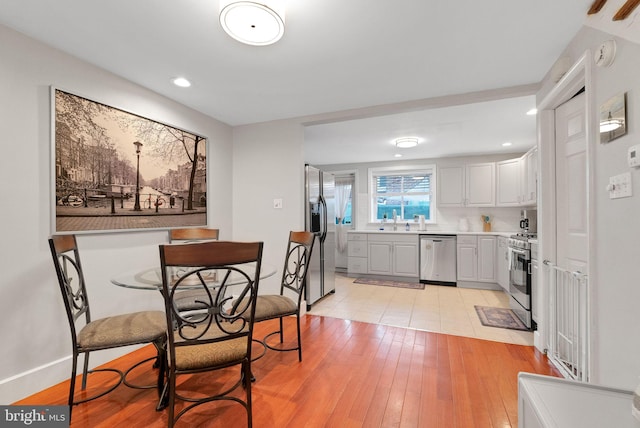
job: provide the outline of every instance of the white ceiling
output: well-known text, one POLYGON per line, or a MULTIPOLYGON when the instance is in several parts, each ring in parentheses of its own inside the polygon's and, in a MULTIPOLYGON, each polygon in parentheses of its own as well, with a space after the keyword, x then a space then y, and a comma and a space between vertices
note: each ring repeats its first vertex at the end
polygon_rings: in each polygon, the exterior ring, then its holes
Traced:
MULTIPOLYGON (((17 30, 193 108, 233 126, 296 117, 301 117, 487 91, 538 84, 583 23, 592 0, 399 0, 389 1, 355 0, 286 0, 286 33, 276 45, 260 47, 242 45, 225 34, 218 23, 218 0, 116 0, 97 2, 82 0, 1 0, 0 23, 17 30), (172 85, 169 79, 183 75, 194 84, 185 90, 172 85)), ((486 152, 505 140, 531 147, 535 137, 535 119, 518 117, 532 105, 531 97, 525 99, 483 103, 479 105, 393 115, 310 127, 306 135, 322 148, 312 150, 306 160, 316 163, 334 163, 321 152, 332 152, 336 144, 343 156, 358 140, 387 142, 398 134, 419 133, 435 155, 486 152), (494 127, 486 118, 504 118, 494 127)), ((364 155, 360 145, 354 154, 364 155)))

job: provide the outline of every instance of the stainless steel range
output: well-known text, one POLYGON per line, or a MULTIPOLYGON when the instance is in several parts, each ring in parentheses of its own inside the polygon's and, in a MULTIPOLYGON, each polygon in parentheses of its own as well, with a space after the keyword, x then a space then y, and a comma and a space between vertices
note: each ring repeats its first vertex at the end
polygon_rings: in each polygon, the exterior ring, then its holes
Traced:
POLYGON ((528 240, 537 238, 536 233, 527 232, 523 232, 511 236, 508 241, 509 253, 509 282, 510 306, 513 311, 523 322, 530 329, 535 329, 535 324, 532 319, 531 314, 532 297, 531 264, 531 244, 528 240))

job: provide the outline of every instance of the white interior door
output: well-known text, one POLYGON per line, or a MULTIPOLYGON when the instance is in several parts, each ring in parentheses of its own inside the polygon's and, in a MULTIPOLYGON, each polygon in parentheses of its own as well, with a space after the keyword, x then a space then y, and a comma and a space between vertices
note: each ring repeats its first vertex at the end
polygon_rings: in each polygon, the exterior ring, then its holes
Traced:
POLYGON ((586 128, 587 124, 585 108, 585 94, 581 93, 555 109, 556 123, 556 215, 557 222, 556 264, 564 269, 575 271, 587 272, 588 248, 587 147, 586 128))

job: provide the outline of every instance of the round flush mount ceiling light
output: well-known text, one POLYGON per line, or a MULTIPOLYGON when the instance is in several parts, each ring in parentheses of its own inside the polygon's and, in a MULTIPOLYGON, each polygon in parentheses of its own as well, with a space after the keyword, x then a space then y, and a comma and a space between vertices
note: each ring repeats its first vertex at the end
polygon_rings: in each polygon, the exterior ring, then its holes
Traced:
POLYGON ((183 77, 177 77, 173 79, 172 80, 173 84, 179 87, 183 87, 184 88, 189 87, 191 86, 191 82, 187 79, 183 77))
POLYGON ((414 137, 403 137, 405 138, 400 138, 395 140, 395 143, 396 147, 401 148, 410 148, 414 147, 418 145, 418 138, 414 137))
POLYGON ((279 0, 243 1, 221 0, 220 5, 220 22, 225 32, 238 41, 249 45, 262 46, 273 44, 283 37, 285 26, 285 13, 283 1, 279 0))

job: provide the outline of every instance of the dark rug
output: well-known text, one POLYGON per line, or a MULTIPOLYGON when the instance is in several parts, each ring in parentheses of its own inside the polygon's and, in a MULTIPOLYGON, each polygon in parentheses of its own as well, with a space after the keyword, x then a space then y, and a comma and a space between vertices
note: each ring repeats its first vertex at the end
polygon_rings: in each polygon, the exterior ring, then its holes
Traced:
POLYGON ((357 278, 353 283, 372 285, 393 287, 400 288, 417 289, 421 289, 421 290, 425 288, 425 284, 421 283, 409 282, 396 281, 388 280, 383 280, 367 278, 357 278))
POLYGON ((485 326, 510 329, 527 331, 528 329, 511 309, 482 306, 474 306, 480 320, 483 325, 485 326))

